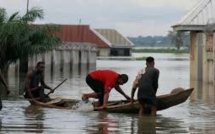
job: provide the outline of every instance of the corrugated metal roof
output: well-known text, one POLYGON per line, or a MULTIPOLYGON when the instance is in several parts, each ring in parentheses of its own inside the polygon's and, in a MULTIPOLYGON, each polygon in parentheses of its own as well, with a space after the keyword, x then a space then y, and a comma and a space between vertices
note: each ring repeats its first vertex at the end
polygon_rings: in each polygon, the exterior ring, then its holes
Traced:
POLYGON ((92 43, 97 45, 97 47, 102 48, 109 48, 109 45, 107 44, 101 39, 90 29, 89 25, 57 25, 62 27, 61 31, 55 33, 55 35, 61 39, 62 41, 69 42, 83 42, 92 43))
POLYGON ((129 48, 133 46, 133 43, 117 31, 113 29, 94 29, 103 36, 111 45, 111 47, 129 47, 129 48))
POLYGON ((215 4, 214 0, 203 0, 201 1, 191 10, 176 23, 176 25, 206 25, 212 22, 209 22, 215 18, 215 4))

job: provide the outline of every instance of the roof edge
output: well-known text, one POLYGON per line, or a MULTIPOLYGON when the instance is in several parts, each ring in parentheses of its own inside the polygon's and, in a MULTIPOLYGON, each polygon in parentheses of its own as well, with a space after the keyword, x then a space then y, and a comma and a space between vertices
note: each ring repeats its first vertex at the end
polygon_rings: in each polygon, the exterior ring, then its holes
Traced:
POLYGON ((184 25, 179 24, 171 26, 175 31, 204 31, 205 27, 205 25, 184 25))
POLYGON ((127 41, 131 44, 131 47, 135 45, 128 39, 128 38, 124 36, 119 32, 117 30, 115 31, 119 34, 127 41))
POLYGON ((103 41, 110 47, 112 47, 112 44, 104 37, 98 32, 94 29, 92 28, 89 29, 92 31, 95 35, 96 33, 96 37, 97 36, 103 41))

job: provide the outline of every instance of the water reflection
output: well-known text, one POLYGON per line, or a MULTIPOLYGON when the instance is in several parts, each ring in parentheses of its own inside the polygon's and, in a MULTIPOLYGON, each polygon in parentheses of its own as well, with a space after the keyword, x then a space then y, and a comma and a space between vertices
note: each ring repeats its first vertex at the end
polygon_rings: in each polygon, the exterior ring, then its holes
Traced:
MULTIPOLYGON (((89 134, 110 134, 115 133, 113 134, 122 133, 127 133, 128 130, 127 129, 131 126, 127 124, 125 126, 122 121, 123 118, 119 118, 118 116, 113 114, 109 114, 105 112, 98 112, 97 117, 95 117, 91 119, 93 122, 87 126, 87 130, 89 134)), ((125 120, 130 120, 128 116, 126 116, 125 120)), ((126 123, 128 122, 123 122, 126 123)))
POLYGON ((119 127, 119 122, 113 119, 108 117, 108 113, 104 112, 99 112, 98 117, 97 124, 91 125, 93 126, 89 126, 89 129, 92 129, 90 130, 89 131, 90 134, 93 133, 107 134, 112 133, 117 133, 119 130, 118 131, 119 127))
POLYGON ((39 107, 32 106, 28 106, 25 110, 24 115, 25 113, 25 118, 26 122, 25 125, 25 132, 27 133, 31 132, 31 133, 33 132, 38 133, 42 133, 44 129, 48 129, 46 128, 45 128, 43 124, 44 118, 44 114, 43 110, 39 107))
POLYGON ((174 118, 165 117, 161 116, 156 116, 158 117, 154 118, 150 116, 143 116, 138 118, 138 134, 148 134, 165 133, 188 133, 185 122, 181 120, 174 118))
MULTIPOLYGON (((189 55, 182 55, 181 56, 183 60, 180 60, 180 55, 162 54, 150 54, 150 56, 155 56, 156 62, 156 67, 159 68, 160 72, 158 95, 169 93, 173 88, 180 87, 188 88, 193 86, 195 89, 190 98, 185 102, 181 104, 163 111, 158 111, 158 115, 153 122, 150 117, 139 118, 139 116, 135 114, 117 114, 101 112, 87 111, 89 112, 73 111, 68 111, 55 109, 31 107, 28 101, 18 98, 17 88, 19 84, 18 80, 10 75, 9 76, 12 93, 8 98, 3 98, 3 109, 0 113, 0 128, 2 133, 45 133, 49 134, 53 133, 70 134, 83 134, 90 133, 88 134, 107 133, 131 134, 144 133, 194 133, 215 133, 215 90, 213 85, 204 84, 197 82, 190 82, 189 73, 189 55)), ((47 67, 45 79, 46 83, 52 87, 54 87, 67 77, 69 79, 57 89, 54 93, 49 96, 53 97, 59 97, 76 99, 80 99, 83 92, 91 92, 91 89, 86 85, 85 78, 89 71, 94 70, 95 67, 82 66, 82 67, 68 65, 64 65, 63 70, 58 66, 54 66, 52 69, 47 67)), ((111 69, 121 73, 127 73, 129 76, 129 80, 126 84, 122 86, 123 90, 130 95, 132 83, 138 71, 145 66, 145 61, 98 61, 97 63, 97 69, 111 69)), ((110 100, 114 100, 125 99, 119 94, 113 90, 111 91, 110 100)), ((142 56, 149 56, 148 53, 142 56)))
POLYGON ((156 118, 154 118, 150 116, 145 116, 139 117, 138 115, 132 114, 112 114, 104 112, 99 112, 96 119, 95 115, 94 117, 93 115, 94 119, 90 119, 93 121, 87 126, 87 133, 92 134, 113 134, 111 133, 118 134, 124 133, 133 134, 143 134, 170 133, 187 133, 190 131, 188 131, 185 123, 181 120, 173 118, 169 118, 161 116, 159 116, 156 118))
POLYGON ((204 106, 212 109, 215 108, 215 89, 213 85, 211 84, 210 84, 199 82, 193 81, 195 82, 191 82, 191 86, 195 88, 195 89, 191 96, 191 104, 193 107, 204 106))
POLYGON ((215 126, 214 128, 215 120, 215 91, 214 86, 210 84, 193 81, 192 80, 191 85, 196 89, 192 95, 191 98, 189 110, 190 110, 190 116, 192 119, 190 122, 190 131, 193 132, 208 133, 214 133, 215 131, 215 126))
POLYGON ((143 117, 139 117, 138 122, 138 129, 137 133, 140 134, 156 134, 156 130, 155 125, 156 127, 156 122, 155 118, 153 118, 150 116, 141 116, 143 117))

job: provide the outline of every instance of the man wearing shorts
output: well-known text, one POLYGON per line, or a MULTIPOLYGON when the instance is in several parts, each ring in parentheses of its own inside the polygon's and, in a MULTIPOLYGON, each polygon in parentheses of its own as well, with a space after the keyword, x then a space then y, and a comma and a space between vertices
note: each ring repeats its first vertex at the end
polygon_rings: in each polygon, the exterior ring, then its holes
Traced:
POLYGON ((99 99, 99 106, 101 106, 100 109, 105 109, 107 106, 107 104, 109 96, 110 91, 114 88, 128 100, 130 100, 130 97, 123 92, 119 85, 122 85, 128 81, 128 76, 125 74, 119 74, 111 70, 97 70, 88 74, 86 78, 86 82, 94 92, 93 93, 83 94, 82 98, 83 100, 87 100, 89 98, 95 98, 99 99))
POLYGON ((152 116, 156 116, 157 107, 156 109, 157 102, 156 95, 156 94, 158 87, 159 70, 155 68, 154 67, 154 58, 152 57, 147 57, 146 60, 146 68, 142 69, 138 74, 133 84, 131 96, 131 100, 132 104, 134 100, 133 98, 136 90, 138 87, 138 96, 137 94, 138 100, 139 102, 141 106, 140 105, 139 115, 141 116, 144 112, 144 108, 146 104, 150 106, 151 108, 151 114, 152 116))

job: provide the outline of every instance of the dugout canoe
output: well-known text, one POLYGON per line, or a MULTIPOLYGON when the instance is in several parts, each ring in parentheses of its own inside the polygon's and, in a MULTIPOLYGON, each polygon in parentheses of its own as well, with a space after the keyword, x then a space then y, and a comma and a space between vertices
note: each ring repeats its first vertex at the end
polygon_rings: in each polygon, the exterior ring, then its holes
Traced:
MULTIPOLYGON (((193 90, 193 88, 188 89, 184 90, 183 88, 176 88, 171 91, 171 93, 163 95, 157 96, 157 110, 159 111, 164 110, 171 107, 175 106, 184 102, 188 99, 191 94, 193 90)), ((139 101, 135 101, 133 105, 128 102, 130 101, 117 101, 113 102, 110 102, 110 103, 106 110, 107 112, 118 113, 138 113, 140 105, 138 102, 139 101)), ((150 113, 150 111, 149 107, 146 107, 146 112, 150 113)), ((93 109, 96 110, 96 109, 97 108, 93 109)))
MULTIPOLYGON (((187 89, 186 90, 182 88, 176 88, 171 91, 171 93, 163 95, 157 96, 157 110, 164 110, 173 106, 175 106, 184 102, 188 99, 191 94, 193 90, 193 88, 187 89)), ((115 113, 138 113, 140 105, 139 105, 138 101, 135 101, 132 105, 129 101, 125 100, 120 100, 118 101, 108 101, 108 105, 105 111, 115 113)), ((45 103, 36 101, 29 100, 29 101, 32 105, 36 105, 38 106, 51 108, 66 109, 71 109, 75 108, 73 106, 80 102, 80 100, 70 99, 58 98, 54 98, 56 99, 53 99, 49 102, 45 103)), ((97 102, 92 103, 94 107, 94 111, 98 111, 97 107, 97 102)))

